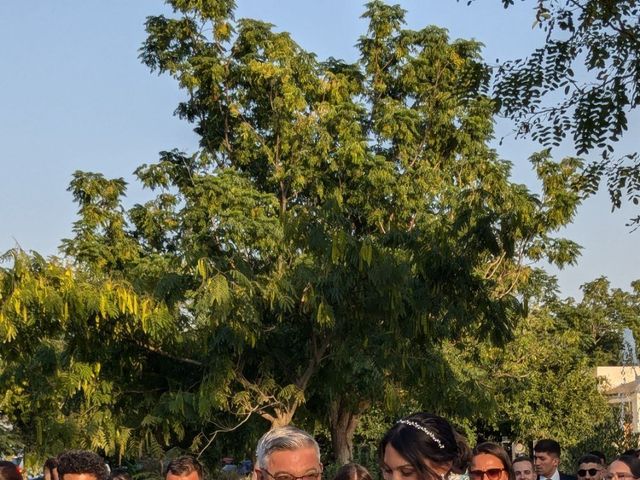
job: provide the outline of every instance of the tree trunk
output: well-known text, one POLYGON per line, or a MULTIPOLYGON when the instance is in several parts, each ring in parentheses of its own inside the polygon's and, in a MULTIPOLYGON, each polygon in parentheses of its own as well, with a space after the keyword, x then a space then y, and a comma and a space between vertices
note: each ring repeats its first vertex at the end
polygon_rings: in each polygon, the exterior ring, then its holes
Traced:
POLYGON ((329 419, 332 445, 337 465, 343 465, 353 460, 353 436, 363 409, 359 408, 349 408, 346 403, 339 399, 339 400, 331 402, 330 406, 329 419))

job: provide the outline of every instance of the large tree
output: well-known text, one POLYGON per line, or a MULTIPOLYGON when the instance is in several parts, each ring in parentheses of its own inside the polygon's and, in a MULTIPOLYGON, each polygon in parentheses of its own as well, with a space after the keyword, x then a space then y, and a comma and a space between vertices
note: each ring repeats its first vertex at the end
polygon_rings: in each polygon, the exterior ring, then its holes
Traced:
MULTIPOLYGON (((310 418, 329 421, 338 462, 349 459, 354 423, 364 408, 392 387, 427 389, 437 379, 446 388, 446 363, 440 359, 440 343, 466 332, 498 341, 507 338, 523 311, 518 295, 532 272, 527 263, 545 258, 559 265, 576 260, 577 245, 552 235, 570 221, 581 198, 580 162, 574 159, 553 162, 546 151, 531 158, 544 188, 540 197, 509 180, 510 165, 489 148, 494 107, 487 94, 488 70, 479 57, 479 43, 460 40, 451 42, 442 28, 404 29, 404 10, 375 1, 367 4, 368 33, 359 40, 360 61, 352 65, 332 58, 322 62, 264 21, 233 18, 233 1, 171 0, 175 15, 150 17, 140 59, 153 70, 172 75, 187 94, 176 114, 193 124, 202 147, 196 153, 162 152, 159 162, 137 168, 136 176, 154 195, 147 204, 123 207, 124 181, 78 171, 69 187, 80 209, 73 236, 62 244, 66 261, 46 260, 17 251, 10 266, 0 271, 0 333, 11 355, 0 380, 41 401, 7 398, 0 406, 21 428, 66 429, 74 442, 99 448, 112 455, 145 450, 153 454, 172 443, 204 453, 220 433, 244 426, 248 436, 261 428, 290 423, 307 400, 327 401, 329 416, 315 411, 310 418)), ((431 407, 443 407, 453 395, 432 395, 431 407)), ((57 449, 46 436, 33 441, 47 451, 57 449)))

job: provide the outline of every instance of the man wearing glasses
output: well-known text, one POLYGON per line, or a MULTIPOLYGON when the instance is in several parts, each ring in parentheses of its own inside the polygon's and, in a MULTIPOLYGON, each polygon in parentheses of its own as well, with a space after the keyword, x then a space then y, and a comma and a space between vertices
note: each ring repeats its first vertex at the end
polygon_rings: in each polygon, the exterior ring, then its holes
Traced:
POLYGON ((256 450, 256 464, 255 468, 256 480, 320 480, 323 468, 320 462, 320 452, 318 444, 310 434, 294 427, 288 426, 273 429, 262 436, 258 443, 256 450))
POLYGON ((581 457, 578 462, 578 466, 577 475, 579 480, 603 480, 605 471, 599 457, 591 454, 586 454, 581 457))

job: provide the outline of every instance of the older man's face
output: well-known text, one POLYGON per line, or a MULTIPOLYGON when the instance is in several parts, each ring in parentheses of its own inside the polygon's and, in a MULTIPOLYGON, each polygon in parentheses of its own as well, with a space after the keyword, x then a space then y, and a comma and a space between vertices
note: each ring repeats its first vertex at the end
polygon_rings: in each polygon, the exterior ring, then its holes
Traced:
POLYGON ((307 447, 294 450, 281 450, 273 452, 269 455, 266 468, 256 468, 256 474, 259 480, 319 480, 322 472, 322 466, 319 461, 316 450, 312 447, 307 447))

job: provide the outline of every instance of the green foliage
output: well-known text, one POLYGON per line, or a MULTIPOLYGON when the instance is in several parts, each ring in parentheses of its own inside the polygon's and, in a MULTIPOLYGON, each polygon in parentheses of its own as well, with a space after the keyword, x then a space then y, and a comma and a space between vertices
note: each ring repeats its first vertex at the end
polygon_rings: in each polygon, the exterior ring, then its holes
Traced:
MULTIPOLYGON (((505 62, 497 69, 495 93, 501 112, 517 122, 517 135, 530 137, 546 146, 559 145, 564 138, 570 137, 579 156, 600 149, 603 158, 592 163, 587 171, 593 185, 598 183, 602 175, 606 175, 608 187, 614 209, 621 206, 623 196, 636 205, 640 200, 640 158, 636 152, 616 158, 612 155, 615 145, 628 129, 628 114, 640 104, 640 70, 638 66, 640 47, 640 3, 636 0, 542 0, 535 2, 535 25, 546 32, 545 43, 525 58, 505 62)), ((514 0, 501 0, 506 8, 514 4, 514 0)), ((639 216, 632 219, 632 224, 639 225, 639 216)))
POLYGON ((527 292, 530 304, 529 314, 516 328, 513 339, 502 347, 493 346, 478 338, 464 338, 447 346, 447 353, 452 363, 466 369, 469 380, 475 382, 479 394, 487 396, 495 407, 485 410, 494 414, 477 417, 478 425, 487 432, 494 432, 527 442, 542 438, 555 438, 574 456, 582 455, 587 447, 620 451, 623 434, 618 416, 599 391, 599 382, 595 375, 595 366, 620 365, 624 328, 634 328, 639 310, 635 295, 615 289, 610 290, 608 280, 601 278, 583 285, 584 298, 577 304, 573 299, 559 300, 554 292, 554 283, 543 277, 537 282, 541 290, 527 292))
POLYGON ((614 458, 622 452, 635 448, 638 443, 638 434, 631 432, 628 428, 632 421, 629 409, 623 413, 619 407, 612 407, 606 414, 606 416, 599 420, 597 428, 584 430, 582 438, 578 438, 576 443, 563 455, 563 463, 569 468, 573 468, 577 463, 580 457, 586 452, 597 450, 603 451, 608 459, 614 458), (623 422, 626 428, 621 427, 623 422))
POLYGON ((11 426, 4 423, 4 421, 0 418, 0 456, 7 458, 21 451, 24 446, 19 434, 13 430, 11 426))
POLYGON ((77 171, 69 188, 80 208, 72 238, 63 241, 64 261, 12 250, 7 267, 0 270, 0 340, 8 353, 0 375, 4 394, 0 408, 22 432, 32 432, 27 447, 42 456, 69 446, 91 447, 115 458, 145 455, 158 459, 170 445, 206 456, 214 449, 241 454, 268 424, 281 426, 297 418, 331 424, 332 433, 353 434, 355 423, 341 429, 326 415, 326 404, 334 405, 335 419, 356 419, 371 403, 387 407, 421 394, 420 406, 453 415, 463 424, 488 405, 490 398, 472 396, 477 382, 447 353, 464 337, 493 346, 507 342, 526 309, 521 300, 533 270, 526 263, 544 258, 560 266, 575 261, 579 247, 552 235, 570 221, 581 200, 581 162, 571 158, 555 163, 545 151, 532 158, 544 188, 540 198, 509 180, 510 166, 489 149, 494 105, 488 94, 488 69, 480 60, 478 42, 448 39, 445 29, 405 30, 403 10, 374 1, 366 5, 369 31, 359 40, 360 60, 352 65, 333 58, 322 62, 264 21, 232 19, 233 1, 175 1, 175 18, 150 17, 140 57, 150 69, 173 76, 188 95, 176 114, 194 125, 202 147, 192 155, 173 150, 160 153, 159 162, 136 169, 137 179, 150 191, 151 201, 127 209, 123 207, 124 181, 77 171), (247 442, 225 442, 223 433, 232 432, 247 442))

